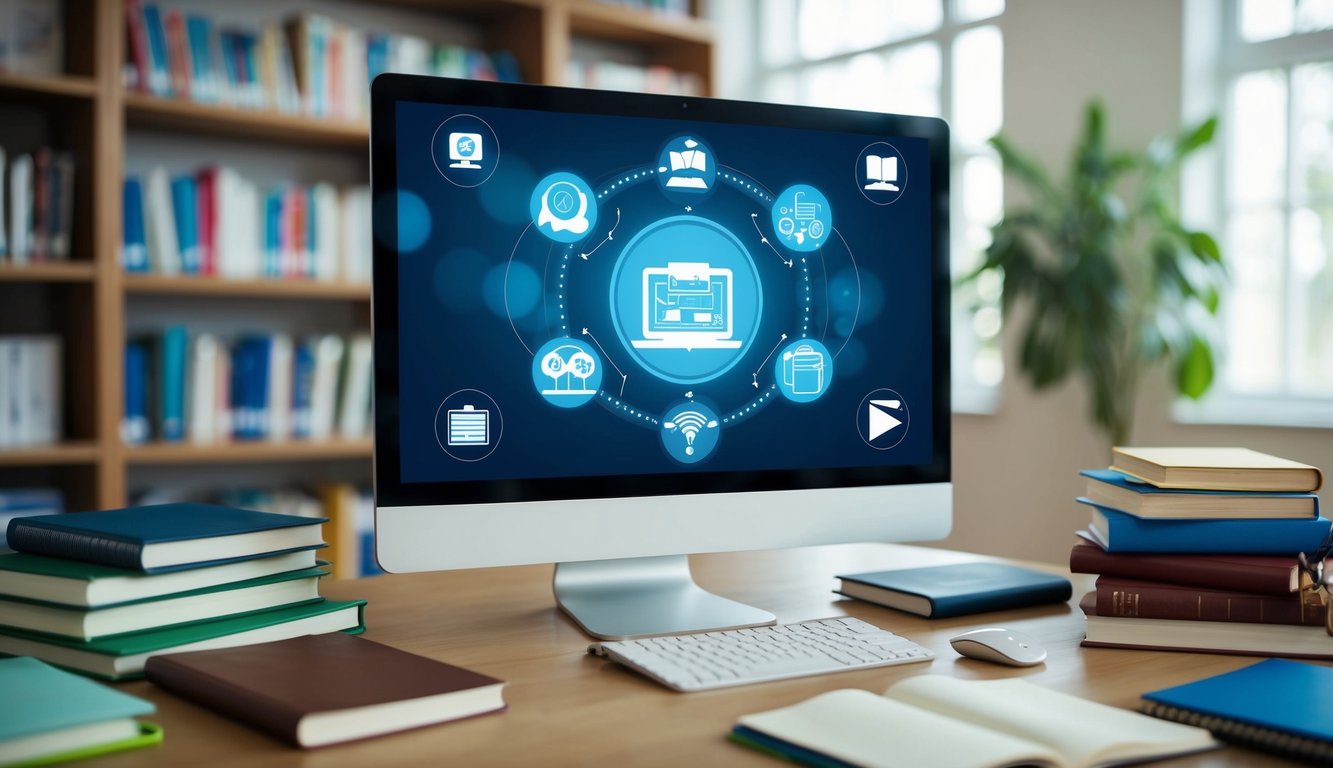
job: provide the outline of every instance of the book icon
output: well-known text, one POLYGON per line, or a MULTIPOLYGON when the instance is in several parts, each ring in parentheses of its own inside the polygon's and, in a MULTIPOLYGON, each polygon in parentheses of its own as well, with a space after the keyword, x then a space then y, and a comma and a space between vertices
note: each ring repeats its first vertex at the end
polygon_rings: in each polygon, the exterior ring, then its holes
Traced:
POLYGON ((866 156, 866 168, 865 177, 871 182, 864 185, 864 190, 891 191, 895 192, 901 189, 897 186, 899 158, 895 156, 882 156, 871 154, 866 156))
POLYGON ((452 446, 482 446, 489 445, 489 422, 490 412, 485 409, 478 410, 474 405, 464 405, 462 409, 447 411, 447 420, 448 444, 452 446))

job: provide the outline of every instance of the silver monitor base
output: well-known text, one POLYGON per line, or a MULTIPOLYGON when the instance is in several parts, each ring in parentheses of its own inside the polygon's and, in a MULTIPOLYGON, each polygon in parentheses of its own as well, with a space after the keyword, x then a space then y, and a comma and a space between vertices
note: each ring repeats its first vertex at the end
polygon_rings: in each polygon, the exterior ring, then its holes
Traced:
POLYGON ((612 640, 771 625, 777 623, 773 613, 717 596, 702 589, 692 580, 687 555, 564 563, 556 564, 553 587, 558 605, 587 633, 598 639, 612 640))

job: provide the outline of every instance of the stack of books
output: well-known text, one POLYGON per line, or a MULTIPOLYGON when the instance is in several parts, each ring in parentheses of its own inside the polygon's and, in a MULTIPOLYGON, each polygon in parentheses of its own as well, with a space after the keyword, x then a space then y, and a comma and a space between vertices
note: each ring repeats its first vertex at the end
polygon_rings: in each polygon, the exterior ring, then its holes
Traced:
POLYGON ((146 659, 159 654, 233 647, 314 634, 364 631, 363 601, 329 601, 318 595, 318 580, 326 574, 314 553, 323 545, 319 526, 325 519, 282 515, 201 504, 169 504, 97 512, 18 518, 8 524, 8 544, 18 552, 0 556, 0 653, 33 657, 73 670, 110 679, 142 676, 146 659))
POLYGON ((26 264, 33 262, 66 261, 70 259, 73 245, 73 227, 75 192, 75 158, 71 152, 45 147, 12 156, 8 161, 6 149, 0 146, 0 263, 26 264))
POLYGON ((1319 549, 1329 535, 1330 521, 1320 515, 1317 491, 1323 474, 1315 467, 1240 448, 1114 448, 1114 464, 1109 470, 1086 470, 1087 494, 1077 500, 1092 508, 1092 520, 1071 553, 1072 572, 1099 574, 1095 589, 1080 602, 1087 619, 1086 646, 1144 648, 1244 654, 1333 658, 1333 642, 1325 630, 1327 612, 1319 594, 1308 589, 1296 556, 1319 549))

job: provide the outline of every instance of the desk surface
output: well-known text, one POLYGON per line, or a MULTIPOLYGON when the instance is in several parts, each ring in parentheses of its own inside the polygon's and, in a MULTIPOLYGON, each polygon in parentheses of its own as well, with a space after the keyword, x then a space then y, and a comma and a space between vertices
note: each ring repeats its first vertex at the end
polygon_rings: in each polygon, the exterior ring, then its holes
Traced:
MULTIPOLYGON (((249 766, 528 765, 652 764, 780 766, 784 763, 727 742, 724 737, 739 715, 790 704, 828 690, 851 687, 881 692, 895 681, 918 673, 949 674, 964 678, 1021 677, 1061 691, 1120 707, 1135 708, 1142 692, 1238 668, 1255 659, 1233 656, 1080 648, 1084 622, 1076 600, 1091 587, 1091 577, 1075 576, 1071 604, 932 621, 833 595, 834 574, 979 560, 977 556, 931 549, 890 545, 849 545, 796 550, 693 557, 696 580, 713 591, 775 612, 782 623, 844 614, 856 616, 925 645, 938 654, 931 662, 686 694, 672 692, 614 664, 585 654, 589 640, 553 606, 550 565, 381 577, 325 584, 324 593, 333 598, 368 598, 366 637, 505 679, 509 711, 342 746, 309 751, 297 750, 140 681, 118 687, 154 701, 166 735, 163 744, 80 764, 104 766, 243 764, 249 766), (947 639, 962 630, 995 623, 1027 632, 1046 645, 1050 654, 1045 666, 1020 670, 958 657, 947 639)), ((1171 765, 1207 766, 1280 764, 1255 752, 1230 749, 1177 761, 1171 765)))

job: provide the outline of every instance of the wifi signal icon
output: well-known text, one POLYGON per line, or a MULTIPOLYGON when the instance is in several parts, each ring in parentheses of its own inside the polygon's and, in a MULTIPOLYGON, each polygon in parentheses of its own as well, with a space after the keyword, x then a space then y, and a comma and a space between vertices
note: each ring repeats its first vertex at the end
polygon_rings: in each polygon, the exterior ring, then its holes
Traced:
POLYGON ((670 416, 663 422, 663 439, 668 449, 677 458, 688 463, 702 459, 711 451, 717 440, 716 430, 719 424, 715 415, 704 412, 703 406, 691 403, 689 407, 670 416), (668 440, 668 436, 674 434, 684 438, 683 457, 676 452, 682 449, 677 441, 668 440))

